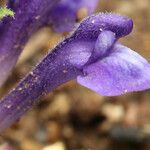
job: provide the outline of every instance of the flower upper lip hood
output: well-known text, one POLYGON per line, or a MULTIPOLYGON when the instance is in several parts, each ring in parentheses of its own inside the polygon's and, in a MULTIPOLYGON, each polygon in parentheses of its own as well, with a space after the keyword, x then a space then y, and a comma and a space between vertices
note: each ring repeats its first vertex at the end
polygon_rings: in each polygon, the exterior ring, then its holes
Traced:
POLYGON ((79 27, 74 34, 75 34, 76 38, 80 39, 91 40, 89 39, 93 40, 97 39, 102 30, 109 30, 115 33, 116 34, 116 38, 119 38, 127 35, 132 31, 133 27, 133 22, 130 18, 116 14, 112 13, 102 13, 100 14, 94 15, 87 18, 81 23, 79 27))

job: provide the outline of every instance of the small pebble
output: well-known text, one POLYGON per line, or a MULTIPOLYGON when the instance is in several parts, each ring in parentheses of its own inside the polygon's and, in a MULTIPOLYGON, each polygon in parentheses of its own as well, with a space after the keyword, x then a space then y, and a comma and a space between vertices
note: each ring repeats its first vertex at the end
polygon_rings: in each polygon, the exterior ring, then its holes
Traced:
POLYGON ((49 145, 43 148, 42 150, 66 150, 64 143, 60 142, 57 142, 51 145, 49 145))

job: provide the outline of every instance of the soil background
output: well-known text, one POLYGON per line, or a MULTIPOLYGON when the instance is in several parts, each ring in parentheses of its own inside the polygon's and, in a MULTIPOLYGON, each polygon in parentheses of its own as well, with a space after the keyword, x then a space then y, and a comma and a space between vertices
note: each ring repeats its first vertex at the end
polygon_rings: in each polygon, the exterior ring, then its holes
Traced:
MULTIPOLYGON (((74 81, 67 83, 41 99, 40 103, 27 113, 10 128, 3 132, 0 136, 0 150, 150 150, 150 90, 135 93, 131 93, 117 97, 103 97, 81 86, 74 81)), ((131 34, 121 40, 122 43, 141 54, 150 62, 150 0, 101 0, 96 12, 114 12, 129 16, 134 20, 134 28, 131 34)), ((52 49, 58 42, 65 38, 68 33, 62 34, 55 33, 49 28, 43 28, 32 36, 28 43, 13 72, 6 83, 0 90, 0 98, 4 95, 20 81, 37 63, 40 60, 48 53, 48 49, 52 49)), ((1 6, 5 1, 0 1, 1 6)))

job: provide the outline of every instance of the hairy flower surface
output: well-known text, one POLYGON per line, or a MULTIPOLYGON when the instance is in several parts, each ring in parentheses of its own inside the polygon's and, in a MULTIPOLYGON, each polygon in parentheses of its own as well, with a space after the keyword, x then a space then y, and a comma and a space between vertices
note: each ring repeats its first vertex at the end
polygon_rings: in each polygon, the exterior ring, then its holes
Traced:
POLYGON ((91 1, 88 5, 87 2, 89 0, 9 0, 8 3, 8 8, 12 9, 15 13, 14 17, 12 18, 8 17, 4 18, 0 21, 0 75, 1 73, 0 80, 0 86, 4 83, 13 67, 15 66, 16 62, 24 47, 31 35, 40 28, 44 26, 51 25, 55 30, 63 32, 70 31, 74 26, 77 16, 77 12, 80 8, 85 7, 88 11, 89 14, 93 11, 96 6, 98 0, 91 1), (69 27, 67 25, 68 23, 69 27))
POLYGON ((68 81, 75 79, 81 84, 103 95, 110 96, 120 95, 126 93, 126 92, 139 91, 146 89, 150 87, 150 79, 147 75, 148 72, 150 72, 150 64, 141 56, 135 52, 119 43, 118 39, 129 34, 132 30, 133 25, 132 20, 126 17, 114 14, 106 13, 101 14, 93 15, 84 20, 73 34, 68 38, 63 41, 54 48, 52 52, 51 52, 37 65, 33 71, 28 74, 18 85, 15 89, 10 92, 0 103, 0 129, 2 130, 9 126, 29 109, 37 102, 37 98, 48 93, 56 88, 60 85, 68 81))

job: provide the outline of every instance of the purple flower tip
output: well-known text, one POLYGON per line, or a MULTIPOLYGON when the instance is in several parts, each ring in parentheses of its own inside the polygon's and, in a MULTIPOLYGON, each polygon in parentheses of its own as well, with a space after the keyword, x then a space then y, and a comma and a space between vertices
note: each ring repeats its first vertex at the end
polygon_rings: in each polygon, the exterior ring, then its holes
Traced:
POLYGON ((132 31, 133 27, 133 22, 130 18, 116 14, 112 13, 99 13, 101 14, 94 15, 90 17, 89 17, 82 22, 79 27, 75 33, 78 38, 85 38, 85 40, 88 39, 97 39, 97 38, 101 32, 102 31, 106 30, 114 32, 116 34, 116 38, 119 38, 127 35, 132 31))

